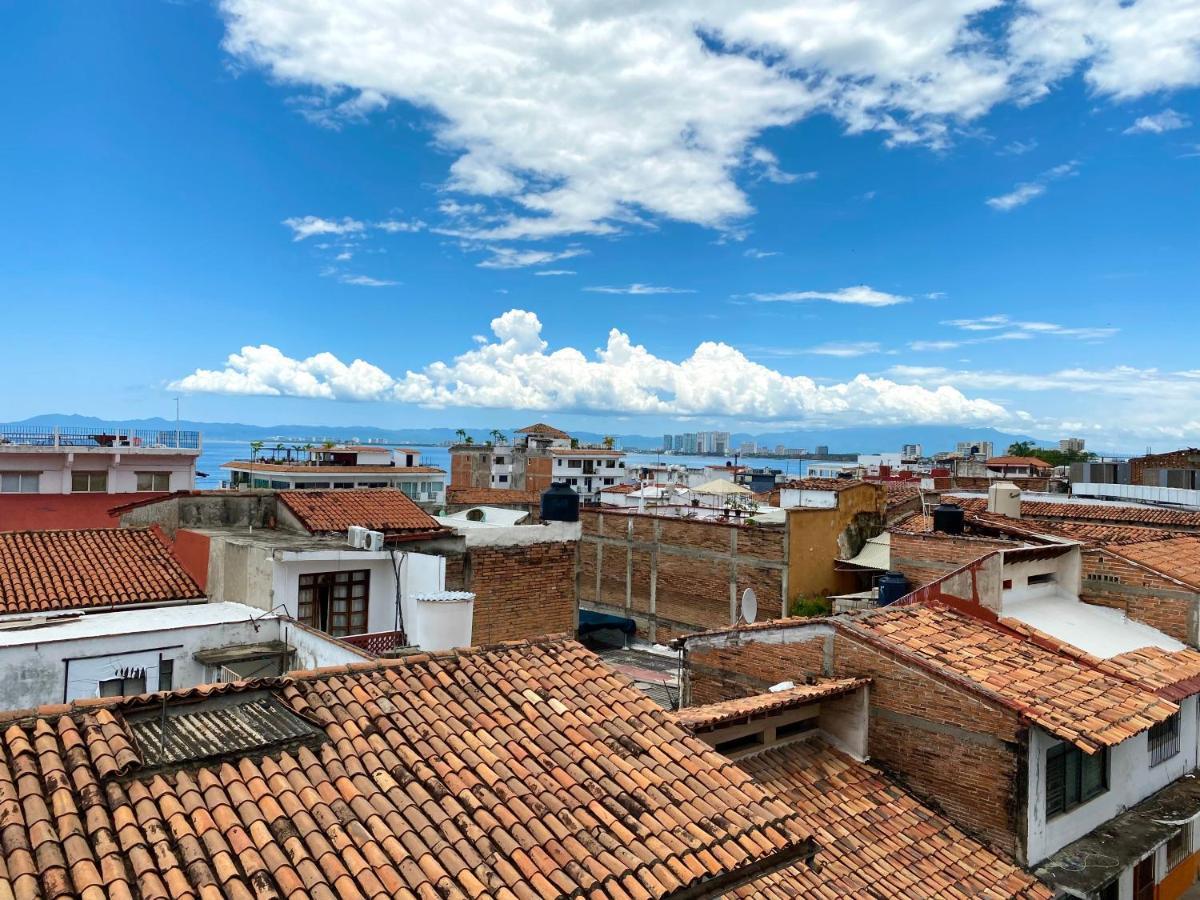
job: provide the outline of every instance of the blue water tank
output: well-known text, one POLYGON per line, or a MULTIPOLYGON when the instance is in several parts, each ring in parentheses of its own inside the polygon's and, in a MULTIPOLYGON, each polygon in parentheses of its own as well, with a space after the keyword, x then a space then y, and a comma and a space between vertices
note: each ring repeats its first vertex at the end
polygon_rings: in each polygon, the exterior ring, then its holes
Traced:
POLYGON ((579 508, 580 500, 579 496, 571 487, 564 483, 554 483, 541 495, 540 508, 541 521, 577 522, 579 518, 579 508))
POLYGON ((908 579, 899 572, 889 571, 879 578, 878 585, 878 602, 880 606, 890 605, 910 592, 910 585, 908 579))

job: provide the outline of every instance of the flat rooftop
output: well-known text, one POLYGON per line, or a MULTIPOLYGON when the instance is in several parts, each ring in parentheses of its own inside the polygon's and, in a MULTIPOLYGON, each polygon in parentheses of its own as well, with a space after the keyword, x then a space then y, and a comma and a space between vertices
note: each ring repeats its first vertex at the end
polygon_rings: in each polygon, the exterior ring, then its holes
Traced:
POLYGON ((13 618, 6 620, 0 628, 0 648, 148 632, 211 626, 252 620, 274 620, 278 616, 244 604, 232 602, 197 602, 182 605, 82 613, 59 613, 29 617, 28 620, 13 618), (29 625, 20 625, 27 620, 29 625))

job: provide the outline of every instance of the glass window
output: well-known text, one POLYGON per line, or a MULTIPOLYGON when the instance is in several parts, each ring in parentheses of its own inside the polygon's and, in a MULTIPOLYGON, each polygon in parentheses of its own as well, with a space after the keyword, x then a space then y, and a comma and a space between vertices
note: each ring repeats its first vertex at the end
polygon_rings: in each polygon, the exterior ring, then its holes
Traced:
POLYGON ((116 677, 99 681, 99 697, 130 696, 146 693, 146 681, 144 672, 140 675, 133 677, 116 677))
POLYGON ((1047 751, 1045 776, 1046 814, 1047 818, 1064 813, 1107 791, 1107 776, 1108 764, 1107 749, 1089 755, 1073 745, 1060 744, 1047 751))
POLYGON ((502 483, 506 483, 508 480, 508 474, 502 474, 497 476, 498 482, 502 483))
POLYGON ((1148 746, 1151 768, 1178 754, 1180 747, 1180 718, 1178 712, 1165 720, 1152 726, 1148 732, 1148 746))
POLYGON ((107 492, 107 472, 72 472, 72 492, 107 492))
POLYGON ((567 462, 568 468, 582 468, 582 460, 576 459, 572 459, 567 462))
POLYGON ((158 682, 158 691, 164 691, 171 690, 173 686, 173 659, 160 659, 158 682))
POLYGON ((342 636, 366 633, 369 598, 370 570, 353 570, 349 571, 305 574, 299 577, 298 605, 297 620, 334 636, 342 636))
POLYGON ((40 472, 7 472, 0 474, 0 492, 7 493, 38 493, 40 472))
POLYGON ((122 696, 122 691, 123 679, 120 678, 106 679, 99 682, 99 696, 103 697, 122 696))
POLYGON ((350 489, 354 488, 354 482, 333 482, 333 487, 336 489, 350 489))
POLYGON ((431 481, 430 486, 431 492, 435 494, 441 493, 443 489, 443 482, 439 481, 431 481))
POLYGON ((136 472, 136 488, 138 491, 159 492, 164 492, 169 491, 169 487, 170 473, 164 472, 136 472))
POLYGON ((270 486, 272 489, 283 490, 287 490, 291 488, 291 483, 286 481, 270 480, 270 486))

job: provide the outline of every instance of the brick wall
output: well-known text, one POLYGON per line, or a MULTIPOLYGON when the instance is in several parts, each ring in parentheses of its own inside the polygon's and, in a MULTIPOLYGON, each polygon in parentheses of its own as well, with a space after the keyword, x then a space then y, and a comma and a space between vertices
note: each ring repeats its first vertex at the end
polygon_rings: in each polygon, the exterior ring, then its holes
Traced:
POLYGON ((680 634, 732 625, 731 613, 745 588, 753 588, 758 597, 760 619, 777 618, 783 614, 785 548, 783 529, 673 519, 581 509, 582 535, 579 559, 580 602, 605 612, 635 618, 642 637, 662 642, 680 634))
POLYGON ((1144 484, 1144 477, 1147 470, 1168 469, 1191 469, 1200 468, 1200 450, 1192 449, 1180 450, 1168 453, 1131 458, 1129 462, 1130 470, 1130 483, 1136 485, 1144 484))
POLYGON ((914 589, 930 583, 974 560, 996 550, 1011 549, 1017 545, 1014 541, 967 536, 947 535, 943 533, 913 534, 893 531, 891 535, 890 565, 892 569, 905 575, 914 589))
POLYGON ((1082 553, 1082 579, 1080 596, 1085 602, 1122 610, 1129 618, 1152 626, 1184 642, 1197 646, 1197 611, 1200 607, 1200 595, 1178 584, 1124 560, 1099 547, 1082 553))
POLYGON ((475 592, 472 644, 480 645, 565 632, 574 633, 577 623, 577 605, 575 599, 575 573, 577 545, 574 541, 514 547, 472 547, 464 554, 446 555, 446 588, 452 590, 469 590, 475 592))
POLYGON ((872 760, 895 775, 925 800, 941 808, 961 827, 1008 854, 1018 856, 1022 851, 1017 836, 1024 831, 1020 788, 1022 729, 1015 713, 898 658, 844 630, 811 624, 778 629, 740 632, 734 639, 697 637, 688 640, 686 659, 688 703, 693 706, 757 693, 780 681, 802 681, 807 674, 871 677, 869 750, 872 760))
POLYGON ((453 447, 450 453, 451 465, 450 484, 459 488, 468 487, 485 488, 491 485, 491 450, 463 447, 453 447))

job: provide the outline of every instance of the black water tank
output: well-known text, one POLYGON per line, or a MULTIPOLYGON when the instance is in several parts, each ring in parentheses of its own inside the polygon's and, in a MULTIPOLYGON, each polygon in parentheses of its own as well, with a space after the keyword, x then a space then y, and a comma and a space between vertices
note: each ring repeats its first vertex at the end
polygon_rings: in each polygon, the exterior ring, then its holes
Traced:
POLYGON ((933 510, 933 531, 956 535, 962 534, 964 526, 964 510, 956 504, 950 503, 941 503, 933 510))
POLYGON ((880 606, 888 606, 909 593, 909 580, 899 572, 889 571, 879 578, 878 585, 878 602, 880 606))
POLYGON ((579 521, 579 510, 580 500, 579 496, 571 487, 564 483, 553 483, 541 496, 541 521, 552 521, 575 522, 579 521))

